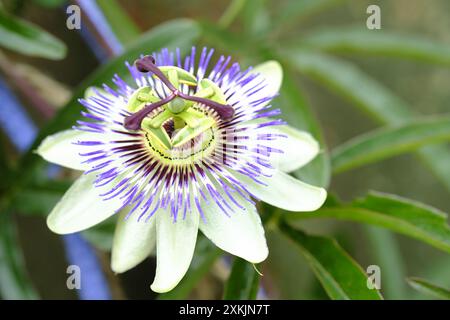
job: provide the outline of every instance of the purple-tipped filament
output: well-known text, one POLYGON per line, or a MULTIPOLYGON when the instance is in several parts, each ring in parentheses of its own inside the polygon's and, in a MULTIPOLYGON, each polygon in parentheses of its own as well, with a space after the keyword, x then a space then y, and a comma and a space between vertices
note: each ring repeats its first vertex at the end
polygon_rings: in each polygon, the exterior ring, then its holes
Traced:
POLYGON ((234 115, 234 110, 232 106, 219 103, 209 99, 188 95, 181 92, 174 86, 164 74, 155 64, 155 59, 151 56, 146 56, 135 61, 135 66, 142 73, 151 72, 162 81, 171 92, 172 94, 157 102, 147 105, 142 109, 135 113, 125 118, 124 123, 124 127, 129 130, 139 130, 141 127, 141 123, 146 116, 155 109, 168 103, 177 97, 205 105, 216 111, 219 116, 222 120, 226 120, 231 119, 234 115))

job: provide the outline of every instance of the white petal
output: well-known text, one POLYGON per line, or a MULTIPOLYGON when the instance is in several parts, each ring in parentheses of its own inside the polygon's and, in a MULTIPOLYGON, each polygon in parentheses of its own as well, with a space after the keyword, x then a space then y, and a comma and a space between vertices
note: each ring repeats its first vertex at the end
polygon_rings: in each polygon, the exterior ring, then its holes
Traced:
POLYGON ((122 205, 122 200, 118 197, 108 200, 104 200, 98 195, 109 189, 93 187, 93 183, 95 179, 95 173, 91 173, 82 176, 76 180, 56 205, 50 214, 47 218, 47 226, 54 232, 60 234, 67 234, 76 232, 87 229, 110 217, 120 209, 122 205))
POLYGON ((53 163, 76 170, 88 170, 88 165, 80 163, 85 160, 79 153, 85 151, 87 149, 73 143, 82 140, 87 140, 85 141, 93 140, 92 137, 94 134, 77 130, 66 130, 49 136, 45 138, 36 151, 41 156, 46 160, 53 163))
POLYGON ((270 95, 277 94, 281 86, 283 76, 283 72, 280 63, 274 60, 270 60, 256 66, 252 69, 251 73, 257 73, 266 79, 268 85, 265 90, 270 95))
POLYGON ((272 205, 288 211, 300 212, 301 211, 314 211, 320 208, 326 200, 327 194, 325 189, 310 185, 294 178, 291 176, 276 169, 271 177, 258 177, 257 179, 261 181, 267 185, 258 184, 248 177, 238 173, 234 173, 246 186, 249 191, 255 196, 261 200, 272 205))
POLYGON ((191 262, 193 255, 198 231, 199 215, 194 212, 188 212, 185 219, 179 217, 175 223, 167 210, 159 210, 152 219, 156 219, 157 253, 157 263, 155 279, 151 286, 152 290, 160 293, 172 290, 181 280, 187 271, 191 262))
MULTIPOLYGON (((258 213, 254 205, 234 192, 232 196, 245 210, 239 208, 230 201, 227 202, 233 207, 234 212, 230 212, 230 217, 225 214, 211 199, 210 205, 204 204, 202 207, 206 220, 200 222, 200 230, 217 246, 223 250, 253 263, 258 263, 266 259, 268 255, 268 250, 262 224, 258 213)), ((224 192, 220 192, 222 196, 225 197, 224 192)))
MULTIPOLYGON (((266 80, 267 86, 260 92, 264 97, 276 95, 279 91, 282 83, 283 73, 280 63, 274 60, 269 61, 265 62, 256 66, 252 69, 251 73, 257 73, 261 75, 266 80)), ((269 102, 265 103, 268 104, 269 102)))
MULTIPOLYGON (((122 273, 134 267, 147 258, 154 249, 156 244, 156 225, 154 217, 146 221, 143 219, 139 222, 134 214, 126 220, 125 219, 130 210, 124 210, 120 213, 119 217, 114 235, 111 260, 111 267, 114 272, 118 273, 122 273)), ((131 209, 132 205, 128 208, 131 209)))
POLYGON ((274 134, 282 134, 288 137, 282 137, 269 141, 263 143, 265 145, 282 150, 284 153, 272 153, 270 157, 273 165, 283 172, 291 172, 300 168, 308 163, 317 156, 320 150, 319 143, 307 132, 299 130, 287 125, 280 126, 271 126, 262 128, 265 133, 274 134))
MULTIPOLYGON (((263 145, 281 150, 284 153, 272 153, 270 156, 270 161, 275 167, 284 172, 292 172, 302 167, 315 158, 320 151, 320 145, 310 133, 300 130, 288 125, 275 125, 273 126, 266 126, 258 128, 252 128, 252 133, 254 137, 261 135, 271 134, 272 135, 283 135, 283 137, 278 137, 272 140, 261 140, 257 142, 263 145)), ((256 125, 273 121, 273 119, 264 117, 240 123, 237 127, 240 128, 251 127, 252 125, 256 125)))

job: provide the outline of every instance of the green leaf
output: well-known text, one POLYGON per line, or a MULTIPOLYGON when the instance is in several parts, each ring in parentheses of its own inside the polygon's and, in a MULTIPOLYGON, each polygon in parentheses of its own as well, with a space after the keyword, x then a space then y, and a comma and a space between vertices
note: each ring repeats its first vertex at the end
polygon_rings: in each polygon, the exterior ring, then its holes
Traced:
POLYGON ((450 290, 441 287, 433 284, 423 279, 412 277, 407 279, 408 284, 415 289, 420 292, 426 295, 429 295, 433 297, 446 300, 450 300, 450 290))
POLYGON ((259 281, 260 275, 255 271, 255 266, 248 262, 235 256, 231 272, 225 288, 223 300, 255 300, 257 296, 259 285, 259 281))
POLYGON ((423 37, 397 33, 386 31, 374 32, 361 25, 341 28, 325 29, 313 32, 302 38, 300 45, 306 47, 337 53, 357 53, 390 56, 409 59, 450 66, 450 45, 431 40, 423 37))
POLYGON ((450 139, 450 117, 435 117, 428 119, 424 119, 413 121, 400 125, 384 128, 356 137, 345 143, 335 148, 332 152, 332 165, 334 173, 338 173, 404 153, 414 151, 426 144, 434 143, 450 139))
POLYGON ((37 295, 28 278, 22 253, 19 246, 14 223, 9 213, 3 212, 0 215, 0 294, 3 299, 36 299, 37 295))
POLYGON ((64 58, 66 54, 66 48, 65 44, 39 27, 33 24, 15 17, 11 16, 0 10, 0 45, 6 48, 26 55, 56 60, 64 58))
POLYGON ((300 251, 304 256, 330 298, 334 300, 346 300, 350 299, 365 300, 380 300, 382 298, 378 290, 368 288, 367 284, 368 278, 363 270, 339 245, 334 239, 318 236, 314 236, 308 235, 298 230, 294 229, 284 222, 282 222, 280 227, 284 234, 297 244, 300 251))
POLYGON ((97 86, 103 83, 111 83, 112 77, 117 74, 125 77, 128 73, 125 63, 127 60, 132 62, 140 55, 155 51, 165 47, 172 49, 179 47, 182 53, 187 52, 199 36, 200 32, 199 28, 195 22, 187 19, 178 19, 164 23, 145 33, 141 37, 131 44, 123 54, 102 66, 83 82, 75 92, 72 99, 67 104, 41 131, 31 147, 25 155, 21 163, 22 169, 20 179, 17 183, 24 185, 28 182, 28 178, 31 172, 44 163, 42 159, 32 152, 46 136, 71 127, 80 116, 80 113, 83 109, 77 100, 83 96, 86 89, 92 86, 97 86))
POLYGON ((377 192, 371 192, 364 198, 347 205, 326 206, 313 213, 293 213, 285 216, 286 219, 332 218, 340 220, 346 220, 377 225, 419 240, 450 253, 450 228, 447 222, 447 215, 439 210, 430 206, 411 200, 394 195, 377 192))
POLYGON ((222 251, 215 246, 210 240, 205 237, 199 237, 196 244, 196 247, 191 264, 186 274, 179 284, 171 291, 166 293, 160 294, 157 298, 164 300, 178 300, 187 299, 191 291, 211 268, 213 264, 221 255, 222 251))
POLYGON ((128 44, 139 36, 140 30, 131 18, 127 14, 124 8, 115 0, 97 0, 97 3, 101 9, 112 29, 114 33, 120 41, 120 42, 124 44, 128 44))
POLYGON ((294 126, 309 132, 317 139, 321 147, 324 151, 319 154, 314 160, 304 167, 294 173, 297 177, 309 183, 327 188, 329 184, 331 172, 329 158, 323 138, 321 129, 299 85, 295 83, 292 73, 285 72, 283 83, 277 105, 281 107, 284 119, 294 126))
MULTIPOLYGON (((416 116, 407 103, 395 95, 389 90, 363 72, 351 63, 347 62, 315 52, 304 50, 286 50, 283 55, 290 64, 302 73, 315 79, 331 90, 342 96, 382 123, 392 125, 396 125, 414 119, 416 116)), ((450 191, 450 157, 450 150, 445 146, 438 145, 424 147, 418 151, 419 155, 428 166, 433 173, 443 184, 450 191)))

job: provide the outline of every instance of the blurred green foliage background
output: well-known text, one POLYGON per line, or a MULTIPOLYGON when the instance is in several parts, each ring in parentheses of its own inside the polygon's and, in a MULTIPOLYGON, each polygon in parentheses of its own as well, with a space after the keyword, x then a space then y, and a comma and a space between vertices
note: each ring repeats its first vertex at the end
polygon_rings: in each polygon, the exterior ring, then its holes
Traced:
MULTIPOLYGON (((281 60, 285 73, 284 85, 273 105, 281 107, 289 124, 312 132, 321 142, 324 151, 315 162, 296 174, 308 181, 329 187, 330 199, 325 210, 300 217, 299 213, 285 220, 283 214, 268 206, 263 207, 270 252, 268 260, 258 267, 264 275, 260 280, 260 297, 278 299, 377 298, 364 288, 366 283, 348 284, 349 280, 359 279, 368 265, 380 265, 382 274, 381 293, 385 299, 407 299, 448 298, 450 294, 443 288, 450 288, 450 232, 444 220, 437 221, 435 211, 407 201, 388 203, 383 194, 380 199, 365 199, 371 189, 424 203, 446 212, 450 212, 450 152, 448 145, 450 134, 450 2, 445 0, 330 0, 154 1, 96 1, 124 49, 124 53, 115 59, 88 15, 82 15, 82 24, 106 54, 100 61, 80 32, 66 29, 65 1, 1 1, 3 13, 33 23, 62 41, 22 32, 25 38, 38 43, 30 53, 10 45, 16 39, 3 36, 15 30, 4 17, 0 24, 1 43, 0 71, 35 123, 42 129, 34 146, 46 135, 71 126, 81 109, 76 102, 88 85, 98 85, 123 68, 123 60, 133 61, 138 54, 153 52, 164 46, 206 45, 216 48, 216 52, 231 55, 244 66, 253 65, 269 59, 281 60), (367 30, 367 6, 377 4, 381 9, 381 30, 367 30), (296 230, 337 239, 339 245, 304 235, 296 230), (364 220, 361 208, 380 213, 364 220), (352 256, 362 268, 346 260, 341 247, 352 256), (403 210, 405 214, 397 220, 392 217, 403 210), (48 41, 41 49, 38 42, 48 41), (404 227, 402 235, 394 232, 404 227), (382 128, 368 136, 364 134, 382 128), (365 198, 359 204, 354 199, 365 198), (426 279, 417 281, 409 277, 426 279)), ((0 135, 3 150, 1 214, 2 250, 0 256, 0 297, 8 298, 74 299, 77 295, 65 287, 67 263, 60 238, 47 229, 44 218, 69 184, 74 173, 63 171, 49 181, 44 172, 45 164, 30 152, 20 155, 5 133, 0 135), (19 294, 30 288, 34 294, 19 294)), ((220 252, 204 241, 200 241, 191 272, 178 288, 159 298, 221 298, 225 290, 225 298, 251 298, 255 297, 253 267, 235 259, 230 275, 229 260, 219 259, 220 252)), ((149 288, 153 275, 155 262, 152 257, 133 270, 119 276, 113 275, 109 268, 109 249, 113 227, 107 223, 83 235, 95 246, 114 298, 156 298, 149 288)))

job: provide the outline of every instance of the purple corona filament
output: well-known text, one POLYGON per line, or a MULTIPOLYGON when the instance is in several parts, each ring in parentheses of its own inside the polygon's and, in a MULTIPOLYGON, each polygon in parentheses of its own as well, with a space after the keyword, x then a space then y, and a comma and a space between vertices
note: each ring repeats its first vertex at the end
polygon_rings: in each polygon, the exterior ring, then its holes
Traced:
POLYGON ((216 111, 219 116, 222 120, 230 120, 234 115, 234 109, 231 105, 226 105, 204 98, 188 95, 181 92, 176 88, 156 65, 155 60, 152 56, 146 56, 135 61, 135 66, 141 73, 151 72, 163 82, 172 93, 171 95, 157 102, 145 106, 144 108, 130 116, 126 117, 124 123, 124 127, 129 130, 139 130, 143 119, 151 112, 157 108, 168 103, 177 97, 187 100, 203 104, 216 111))

